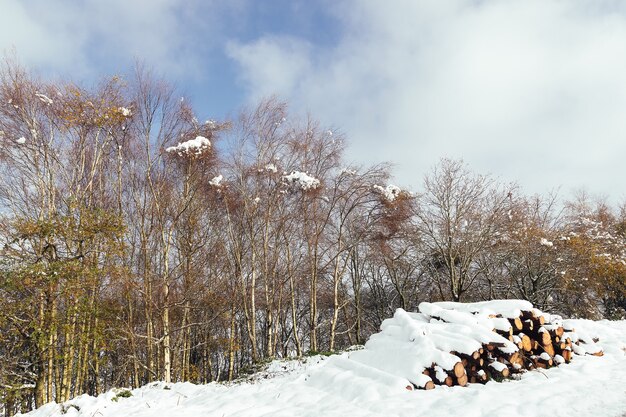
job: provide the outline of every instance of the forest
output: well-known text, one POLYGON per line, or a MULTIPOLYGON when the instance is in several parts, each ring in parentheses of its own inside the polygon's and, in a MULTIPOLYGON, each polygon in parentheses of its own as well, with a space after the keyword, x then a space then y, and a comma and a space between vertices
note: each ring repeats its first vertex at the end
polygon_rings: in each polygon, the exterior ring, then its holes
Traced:
POLYGON ((423 178, 403 179, 419 187, 411 191, 394 186, 390 164, 356 165, 345 152, 349 138, 311 118, 289 114, 287 104, 270 97, 227 121, 203 120, 177 90, 142 67, 129 77, 110 77, 89 88, 69 81, 46 81, 10 61, 0 68, 0 401, 7 416, 53 401, 61 402, 83 393, 96 394, 117 386, 138 387, 153 381, 227 382, 254 370, 256 365, 275 357, 296 357, 363 344, 398 307, 413 312, 421 302, 523 299, 544 311, 569 317, 620 319, 626 318, 626 204, 617 205, 582 192, 564 198, 555 194, 526 195, 520 187, 474 171, 461 160, 443 159, 423 178))

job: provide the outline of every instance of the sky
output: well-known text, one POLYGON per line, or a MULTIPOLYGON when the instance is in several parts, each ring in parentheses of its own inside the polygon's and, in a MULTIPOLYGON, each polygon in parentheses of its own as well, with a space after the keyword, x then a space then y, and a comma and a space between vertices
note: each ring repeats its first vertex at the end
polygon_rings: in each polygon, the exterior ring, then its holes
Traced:
POLYGON ((490 174, 504 182, 517 182, 527 194, 557 191, 566 197, 579 188, 617 203, 626 199, 626 1, 615 0, 184 0, 0 0, 0 51, 15 51, 21 62, 46 77, 68 77, 87 84, 108 75, 128 73, 136 61, 141 61, 181 89, 203 118, 225 119, 234 116, 240 108, 273 94, 289 102, 293 114, 310 114, 328 127, 343 132, 348 140, 347 159, 360 164, 392 162, 396 183, 418 191, 423 178, 442 157, 462 158, 472 171, 490 174))

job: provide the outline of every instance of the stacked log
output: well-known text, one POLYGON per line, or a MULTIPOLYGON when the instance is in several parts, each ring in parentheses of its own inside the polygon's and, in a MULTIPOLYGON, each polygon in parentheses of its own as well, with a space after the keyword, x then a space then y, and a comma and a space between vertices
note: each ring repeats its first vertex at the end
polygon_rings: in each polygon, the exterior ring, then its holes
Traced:
POLYGON ((583 333, 578 333, 570 321, 564 320, 559 316, 546 314, 533 307, 530 302, 519 300, 499 300, 479 303, 420 303, 418 313, 409 313, 399 308, 392 319, 385 320, 381 327, 382 331, 372 336, 363 350, 354 353, 353 359, 404 378, 417 389, 432 389, 435 385, 464 386, 470 383, 485 383, 491 380, 499 381, 528 370, 549 368, 570 362, 574 355, 589 355, 602 356, 602 351, 593 338, 583 333))

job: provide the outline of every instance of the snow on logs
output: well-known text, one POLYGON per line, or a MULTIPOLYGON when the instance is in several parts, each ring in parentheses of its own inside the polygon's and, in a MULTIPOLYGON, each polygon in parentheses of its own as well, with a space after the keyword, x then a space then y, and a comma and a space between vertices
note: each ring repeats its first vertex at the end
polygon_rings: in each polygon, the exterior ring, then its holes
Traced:
POLYGON ((430 389, 437 385, 464 386, 468 383, 485 383, 492 379, 499 380, 524 371, 539 368, 547 368, 570 362, 573 354, 602 356, 603 352, 594 339, 583 333, 577 333, 571 322, 564 320, 559 316, 546 314, 534 308, 530 302, 519 300, 498 300, 478 303, 455 303, 451 302, 423 303, 419 305, 419 313, 410 313, 400 309, 396 310, 394 317, 383 321, 380 332, 371 336, 363 350, 353 352, 349 358, 375 369, 410 382, 414 388, 430 389))

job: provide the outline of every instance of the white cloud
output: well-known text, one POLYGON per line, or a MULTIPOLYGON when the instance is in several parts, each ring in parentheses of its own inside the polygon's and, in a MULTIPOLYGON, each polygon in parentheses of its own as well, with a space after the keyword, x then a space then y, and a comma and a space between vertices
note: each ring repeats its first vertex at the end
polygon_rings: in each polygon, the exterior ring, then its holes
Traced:
POLYGON ((337 45, 329 49, 273 35, 245 44, 231 44, 230 55, 238 62, 251 98, 276 91, 301 110, 308 110, 328 124, 341 126, 349 135, 352 144, 349 156, 372 162, 384 159, 397 163, 397 173, 401 183, 416 186, 423 175, 441 156, 462 157, 476 170, 493 173, 505 180, 517 180, 530 192, 543 192, 562 185, 565 191, 581 186, 617 197, 626 197, 626 190, 621 173, 626 146, 626 6, 619 2, 599 0, 513 0, 475 1, 401 0, 391 2, 344 0, 330 10, 343 28, 337 45))
POLYGON ((78 2, 71 0, 1 0, 0 25, 0 51, 15 49, 20 60, 27 65, 48 72, 71 73, 73 77, 89 77, 122 70, 136 59, 143 61, 160 72, 180 79, 194 77, 202 71, 211 48, 218 42, 220 24, 218 20, 230 9, 238 9, 242 0, 232 2, 193 0, 182 2, 175 0, 86 0, 78 2))
POLYGON ((312 63, 310 57, 310 45, 305 41, 287 37, 266 37, 249 44, 244 44, 236 42, 229 42, 227 46, 227 54, 247 68, 256 68, 252 71, 245 71, 241 76, 243 82, 254 86, 252 101, 274 94, 284 96, 292 94, 299 86, 299 75, 311 68, 312 63), (262 66, 256 67, 257 62, 265 62, 262 66), (288 56, 288 60, 283 59, 288 56))
MULTIPOLYGON (((44 64, 56 67, 65 66, 68 62, 68 52, 81 48, 82 36, 71 36, 70 32, 64 28, 63 22, 45 22, 37 18, 38 14, 24 2, 17 0, 2 0, 2 13, 0 13, 0 51, 9 52, 15 50, 21 59, 36 67, 44 64)), ((44 16, 49 19, 54 17, 58 9, 52 7, 41 10, 44 16)))

